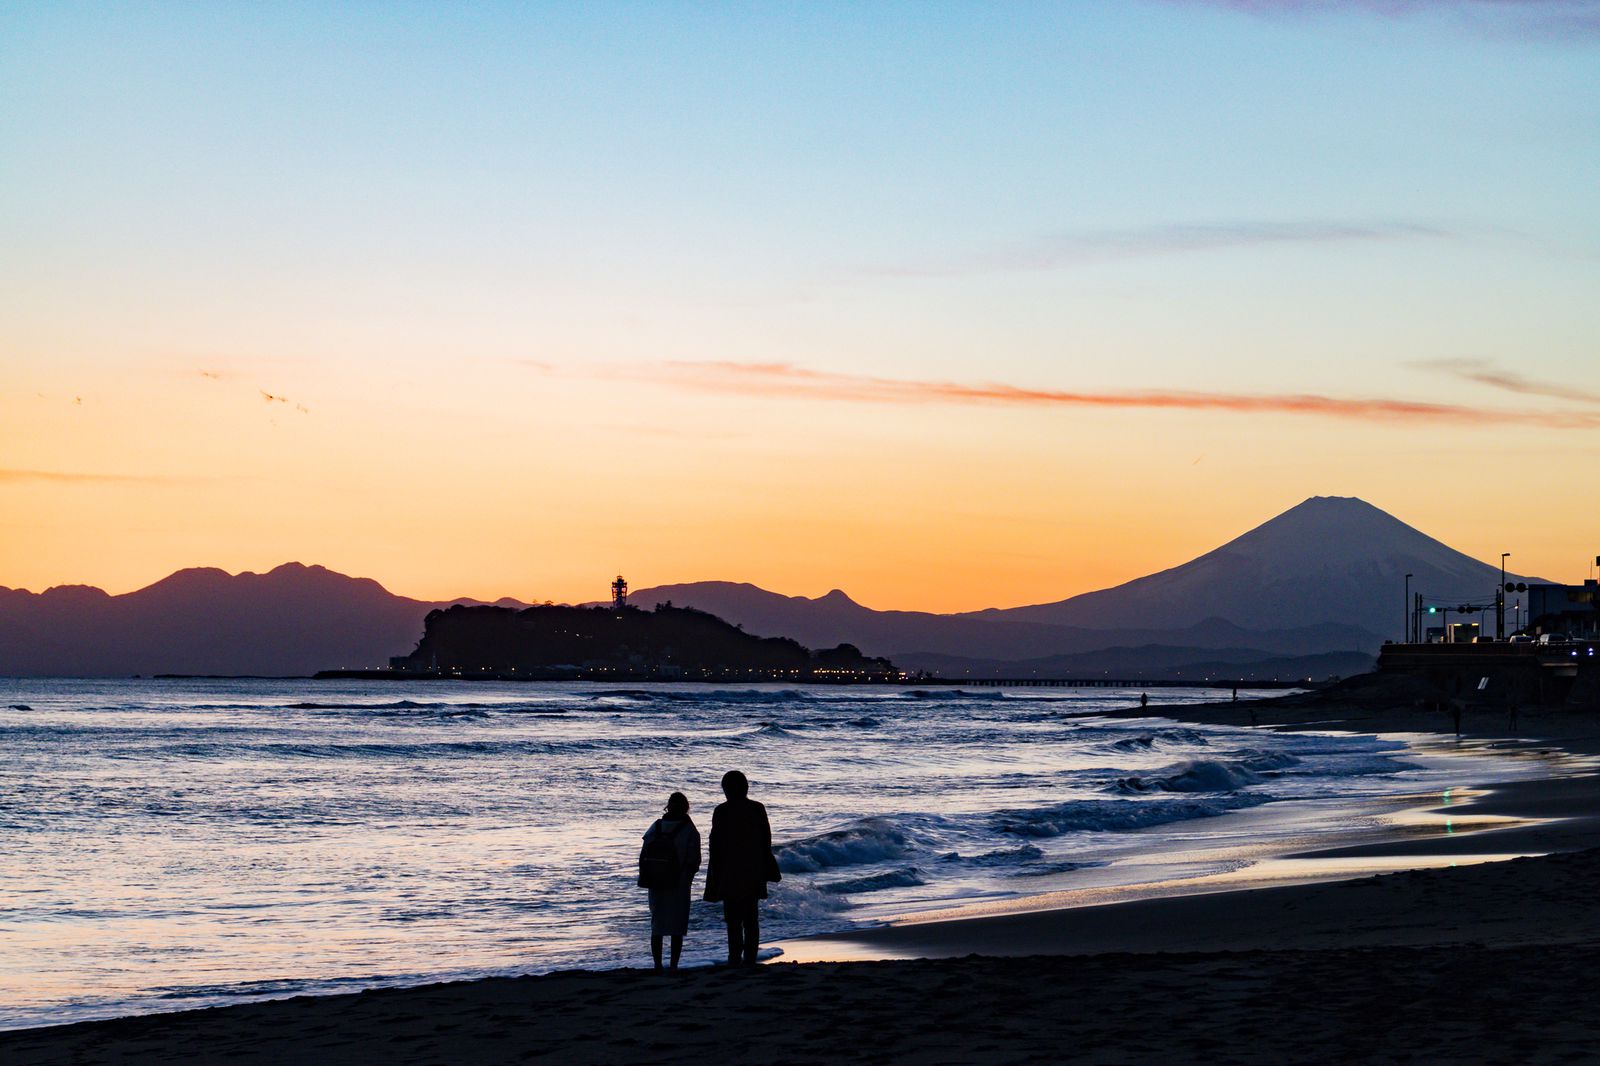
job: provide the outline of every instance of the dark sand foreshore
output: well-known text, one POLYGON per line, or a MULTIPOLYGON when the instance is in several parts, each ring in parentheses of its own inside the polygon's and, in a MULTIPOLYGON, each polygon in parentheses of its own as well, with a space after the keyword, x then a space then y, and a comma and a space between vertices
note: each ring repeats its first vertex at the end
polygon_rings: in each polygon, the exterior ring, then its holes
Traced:
POLYGON ((1476 945, 1198 954, 1113 954, 767 966, 746 971, 690 970, 670 979, 641 971, 583 972, 296 1000, 10 1034, 0 1040, 0 1058, 9 1063, 202 1063, 294 1064, 499 1063, 1017 1063, 1592 1062, 1600 1033, 1593 997, 1600 947, 1588 944, 1493 949, 1476 945))
MULTIPOLYGON (((1556 853, 1538 857, 1330 882, 938 922, 916 922, 811 943, 813 949, 932 957, 882 962, 774 964, 749 970, 706 969, 665 976, 637 970, 553 974, 299 999, 0 1034, 0 1060, 7 1063, 192 1062, 288 1063, 555 1062, 1112 1062, 1591 1061, 1600 1042, 1600 776, 1494 784, 1473 811, 1548 819, 1439 839, 1381 842, 1340 850, 1349 855, 1556 853)), ((1403 702, 1350 694, 1161 709, 1160 713, 1201 721, 1274 727, 1422 733, 1454 727, 1403 702)), ((1519 732, 1577 752, 1600 753, 1600 721, 1587 714, 1522 715, 1519 732)), ((1490 739, 1508 733, 1504 712, 1466 713, 1463 734, 1490 739)))

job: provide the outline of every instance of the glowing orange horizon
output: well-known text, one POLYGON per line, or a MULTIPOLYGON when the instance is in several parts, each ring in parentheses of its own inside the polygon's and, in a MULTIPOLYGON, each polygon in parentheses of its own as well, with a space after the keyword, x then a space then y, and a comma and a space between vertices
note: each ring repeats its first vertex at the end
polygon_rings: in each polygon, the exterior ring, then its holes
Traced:
POLYGON ((1058 600, 1179 565, 1314 495, 1356 495, 1481 560, 1514 550, 1521 572, 1563 577, 1589 557, 1589 512, 1569 487, 1569 470, 1597 448, 1584 430, 1596 412, 1555 406, 1538 414, 1449 403, 1138 391, 1043 390, 835 373, 782 364, 698 364, 576 367, 507 360, 365 375, 356 368, 316 367, 259 375, 233 368, 105 375, 90 389, 61 387, 68 371, 35 371, 35 392, 0 396, 7 465, 0 472, 0 585, 34 589, 79 582, 126 593, 190 565, 262 572, 291 559, 323 565, 419 599, 598 600, 619 568, 639 587, 707 580, 746 581, 786 595, 820 596, 837 587, 871 608, 952 612, 1058 600))

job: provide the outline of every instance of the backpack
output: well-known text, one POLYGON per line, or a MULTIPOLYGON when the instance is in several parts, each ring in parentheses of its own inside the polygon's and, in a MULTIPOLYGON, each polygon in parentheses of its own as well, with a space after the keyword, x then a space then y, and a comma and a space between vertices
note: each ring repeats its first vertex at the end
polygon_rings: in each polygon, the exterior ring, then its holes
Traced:
POLYGON ((680 862, 675 839, 677 829, 668 832, 662 823, 658 823, 657 829, 645 842, 640 859, 639 886, 651 889, 670 889, 678 886, 680 879, 680 862))

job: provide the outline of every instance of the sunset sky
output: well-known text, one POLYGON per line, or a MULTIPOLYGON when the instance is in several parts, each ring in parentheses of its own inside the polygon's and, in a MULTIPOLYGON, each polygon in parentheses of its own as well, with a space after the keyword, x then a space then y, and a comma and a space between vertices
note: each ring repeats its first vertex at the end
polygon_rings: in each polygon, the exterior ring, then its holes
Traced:
POLYGON ((1357 495, 1469 554, 1555 579, 1583 578, 1600 545, 1600 2, 1482 0, 951 4, 4 4, 0 24, 0 586, 90 583, 123 593, 187 565, 261 571, 293 558, 372 578, 407 596, 595 600, 619 569, 638 586, 721 578, 811 596, 839 586, 873 608, 960 610, 1058 599, 1184 562, 1312 495, 1357 495))

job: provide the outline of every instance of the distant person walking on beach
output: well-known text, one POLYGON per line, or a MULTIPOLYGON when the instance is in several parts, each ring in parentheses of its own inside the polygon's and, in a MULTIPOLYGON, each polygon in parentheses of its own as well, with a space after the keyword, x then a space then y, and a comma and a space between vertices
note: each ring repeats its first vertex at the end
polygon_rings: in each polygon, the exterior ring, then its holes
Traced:
POLYGON ((701 864, 701 838, 689 814, 689 802, 682 792, 673 792, 668 799, 663 816, 654 822, 644 835, 640 858, 639 886, 647 888, 651 918, 651 948, 655 969, 660 970, 663 964, 663 937, 671 937, 670 965, 673 970, 678 968, 690 910, 692 882, 701 864))
POLYGON ((714 809, 710 834, 705 900, 722 903, 728 935, 728 964, 755 963, 759 945, 759 922, 758 901, 767 898, 767 884, 781 879, 771 847, 771 831, 765 806, 748 798, 749 784, 744 774, 736 770, 724 774, 721 784, 727 800, 714 809))

